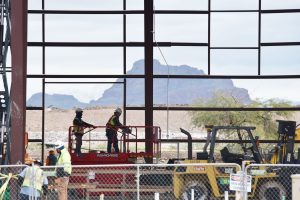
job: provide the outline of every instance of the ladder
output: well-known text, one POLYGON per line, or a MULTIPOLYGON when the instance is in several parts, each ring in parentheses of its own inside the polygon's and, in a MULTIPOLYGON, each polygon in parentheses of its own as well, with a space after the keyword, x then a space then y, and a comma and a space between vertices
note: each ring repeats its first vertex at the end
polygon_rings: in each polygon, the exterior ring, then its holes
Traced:
POLYGON ((10 30, 10 15, 9 10, 10 4, 10 0, 0 0, 0 7, 1 11, 0 20, 0 77, 1 75, 3 85, 1 85, 0 90, 0 124, 1 122, 0 129, 0 164, 8 164, 10 159, 10 147, 11 125, 10 99, 9 90, 7 77, 7 73, 11 72, 6 64, 9 47, 11 33, 10 30))

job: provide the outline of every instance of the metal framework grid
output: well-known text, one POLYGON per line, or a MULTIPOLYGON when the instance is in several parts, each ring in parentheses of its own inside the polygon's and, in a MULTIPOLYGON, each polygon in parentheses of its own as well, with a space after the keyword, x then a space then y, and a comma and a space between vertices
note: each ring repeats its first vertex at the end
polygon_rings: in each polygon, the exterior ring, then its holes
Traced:
MULTIPOLYGON (((45 0, 42 0, 42 10, 28 10, 29 15, 42 15, 42 42, 28 42, 28 47, 42 47, 42 74, 27 74, 27 79, 42 79, 42 107, 27 107, 27 110, 42 110, 42 140, 32 140, 29 142, 41 142, 44 147, 45 117, 45 85, 54 83, 57 84, 66 84, 63 82, 47 81, 44 79, 61 78, 79 79, 82 78, 124 78, 124 82, 119 83, 124 85, 123 99, 124 113, 124 122, 126 125, 126 110, 145 110, 145 126, 153 126, 153 110, 166 110, 179 111, 183 110, 198 111, 204 110, 213 111, 273 111, 284 110, 299 111, 300 107, 284 108, 242 108, 200 107, 153 107, 153 78, 188 79, 296 79, 300 78, 300 74, 294 75, 261 75, 261 47, 270 46, 289 46, 300 45, 300 42, 283 42, 261 43, 261 18, 262 14, 290 13, 300 13, 300 9, 263 10, 261 7, 261 0, 259 0, 259 8, 256 10, 211 10, 211 0, 208 0, 208 10, 153 10, 153 0, 144 0, 144 10, 126 10, 126 0, 123 0, 123 10, 99 10, 94 11, 88 10, 45 10, 45 0), (60 75, 45 73, 45 47, 123 47, 123 75, 112 75, 108 74, 104 75, 70 75, 66 74, 60 75), (76 14, 84 15, 88 14, 99 15, 105 14, 116 15, 123 15, 123 42, 45 42, 45 15, 54 15, 56 14, 63 14, 67 15, 76 14), (258 42, 257 47, 211 47, 211 14, 215 12, 221 12, 258 13, 258 42), (202 46, 208 48, 208 75, 153 75, 153 47, 157 46, 164 47, 181 46, 202 46), (158 42, 157 44, 153 42, 153 17, 154 13, 159 15, 168 14, 180 15, 181 14, 196 14, 208 16, 208 43, 168 42, 158 42), (211 75, 211 49, 256 49, 258 54, 257 71, 257 75, 211 75), (141 78, 145 80, 145 107, 131 107, 126 105, 126 80, 131 78, 141 78), (126 74, 126 47, 143 47, 145 54, 145 74, 141 75, 132 75, 126 74), (126 15, 144 14, 144 42, 126 42, 126 15)), ((163 140, 163 142, 187 142, 184 140, 163 140)), ((146 151, 151 151, 151 144, 146 144, 146 151)), ((82 83, 97 83, 101 84, 103 82, 79 82, 82 83)), ((261 141, 267 143, 272 143, 272 140, 261 141)), ((44 155, 44 148, 42 148, 42 155, 44 155)), ((205 142, 201 140, 194 142, 205 142)), ((146 138, 150 135, 146 133, 146 138)), ((78 82, 69 82, 74 84, 78 82)))

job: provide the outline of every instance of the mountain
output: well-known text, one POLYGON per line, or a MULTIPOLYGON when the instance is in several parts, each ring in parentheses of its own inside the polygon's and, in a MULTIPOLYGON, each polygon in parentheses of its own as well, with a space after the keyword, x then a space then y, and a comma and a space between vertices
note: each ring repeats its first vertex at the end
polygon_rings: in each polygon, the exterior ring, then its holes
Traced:
MULTIPOLYGON (((45 103, 46 107, 54 107, 58 108, 69 109, 75 107, 84 107, 88 106, 88 104, 78 101, 75 97, 71 95, 55 94, 51 95, 49 94, 45 94, 45 103)), ((35 106, 39 107, 42 106, 42 93, 37 93, 33 95, 27 100, 27 106, 35 106)))
MULTIPOLYGON (((228 79, 168 79, 154 79, 153 87, 154 89, 154 104, 158 105, 167 103, 167 93, 169 96, 168 100, 170 105, 176 105, 189 104, 193 103, 196 99, 201 98, 208 100, 217 92, 221 92, 224 96, 229 95, 233 97, 237 100, 246 104, 251 102, 247 89, 235 87, 232 80, 228 79)), ((105 91, 100 99, 94 100, 87 104, 80 102, 74 97, 71 95, 53 94, 53 95, 46 94, 45 98, 47 107, 51 105, 55 107, 67 109, 74 107, 101 106, 114 106, 123 104, 123 84, 115 84, 105 91)), ((177 66, 169 66, 163 65, 158 61, 154 59, 153 66, 153 70, 154 74, 159 75, 206 75, 202 70, 185 65, 177 66)), ((139 106, 144 105, 144 80, 137 78, 135 79, 127 79, 126 82, 127 89, 126 94, 127 105, 132 106, 139 106)), ((139 60, 134 63, 132 69, 127 72, 127 74, 144 74, 144 60, 139 60)), ((41 106, 41 93, 36 93, 27 102, 27 106, 41 106)), ((118 79, 117 82, 122 82, 124 79, 118 79)))
MULTIPOLYGON (((169 104, 190 104, 199 98, 209 99, 217 92, 222 92, 223 95, 231 95, 241 102, 246 104, 251 102, 247 89, 234 87, 232 80, 226 79, 169 79, 169 83, 167 79, 154 79, 153 87, 154 89, 154 104, 166 104, 167 100, 167 93, 169 93, 169 104)), ((154 59, 153 66, 153 71, 155 75, 206 75, 202 70, 185 65, 177 66, 169 66, 163 65, 158 61, 154 59)), ((126 79, 127 91, 127 99, 126 97, 127 105, 133 106, 144 105, 144 81, 141 79, 126 79)), ((115 84, 104 92, 102 97, 95 101, 90 102, 91 105, 103 105, 107 106, 112 105, 122 105, 123 86, 120 84, 115 84)), ((140 60, 135 62, 132 69, 127 72, 127 74, 144 74, 144 60, 140 60)), ((117 81, 122 81, 122 79, 118 79, 117 81)))

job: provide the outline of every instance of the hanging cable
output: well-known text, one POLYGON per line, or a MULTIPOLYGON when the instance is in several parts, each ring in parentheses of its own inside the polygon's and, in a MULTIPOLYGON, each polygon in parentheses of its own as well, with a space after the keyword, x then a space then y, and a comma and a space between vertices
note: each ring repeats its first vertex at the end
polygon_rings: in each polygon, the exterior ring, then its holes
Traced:
POLYGON ((156 16, 155 9, 155 4, 153 0, 153 30, 153 35, 154 41, 156 45, 157 46, 161 56, 162 56, 164 62, 167 67, 167 88, 166 95, 167 117, 167 134, 166 136, 168 140, 169 138, 169 82, 170 72, 169 65, 156 39, 155 19, 155 14, 156 16))

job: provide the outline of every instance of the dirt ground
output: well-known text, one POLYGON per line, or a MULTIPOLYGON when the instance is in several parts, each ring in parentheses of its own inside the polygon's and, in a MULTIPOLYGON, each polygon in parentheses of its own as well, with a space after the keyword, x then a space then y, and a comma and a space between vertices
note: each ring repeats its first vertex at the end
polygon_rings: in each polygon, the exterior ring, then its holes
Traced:
MULTIPOLYGON (((200 131, 199 129, 194 127, 191 123, 191 117, 187 111, 169 111, 169 118, 166 111, 155 111, 153 124, 156 126, 160 126, 163 132, 167 132, 167 126, 169 129, 169 133, 174 132, 179 132, 179 128, 183 128, 191 132, 200 131)), ((66 110, 55 109, 51 110, 47 110, 45 113, 45 132, 50 132, 54 133, 63 132, 68 132, 68 128, 72 125, 72 122, 75 116, 74 110, 66 110)), ((100 109, 93 109, 85 110, 83 114, 83 120, 94 125, 99 126, 104 126, 113 113, 114 109, 112 108, 102 108, 100 109)), ((39 136, 35 134, 42 132, 42 111, 27 111, 27 117, 26 128, 29 133, 29 137, 39 138, 39 136)), ((126 115, 127 117, 126 125, 138 126, 142 126, 144 123, 144 111, 127 111, 126 115)), ((120 121, 123 122, 123 114, 120 118, 120 121)))
MULTIPOLYGON (((165 137, 167 132, 170 137, 176 138, 186 137, 180 133, 180 128, 183 128, 191 132, 194 138, 199 138, 203 137, 203 131, 198 128, 193 126, 191 122, 191 114, 187 111, 170 111, 167 115, 167 111, 154 111, 153 124, 156 126, 160 126, 162 131, 165 137)), ((62 140, 67 141, 67 135, 69 127, 70 127, 75 116, 74 110, 49 109, 45 111, 45 141, 54 141, 58 139, 62 140)), ((89 109, 84 111, 83 116, 83 120, 94 125, 99 126, 105 126, 107 121, 113 113, 114 108, 98 108, 96 109, 89 109)), ((33 139, 37 139, 41 138, 42 124, 42 111, 31 111, 27 111, 26 131, 27 130, 29 134, 29 138, 33 139)), ((140 126, 144 125, 144 111, 127 111, 126 116, 126 124, 133 126, 140 126)), ((300 112, 297 112, 291 120, 296 120, 299 125, 300 122, 300 112)), ((120 118, 120 121, 123 122, 123 114, 120 118)))
MULTIPOLYGON (((192 126, 190 114, 186 111, 170 111, 168 116, 166 111, 154 111, 154 126, 160 126, 162 130, 162 136, 166 139, 167 127, 168 125, 169 138, 186 138, 186 136, 179 132, 181 127, 195 134, 194 138, 200 138, 201 136, 197 134, 202 131, 192 126)), ((58 140, 63 140, 66 144, 68 140, 68 130, 75 116, 75 111, 73 110, 49 109, 45 111, 45 144, 52 143, 58 140)), ((84 110, 83 116, 83 120, 97 126, 104 126, 113 113, 115 108, 100 108, 98 109, 92 109, 84 110)), ((33 111, 29 110, 27 113, 26 130, 28 131, 30 139, 42 139, 42 111, 33 111)), ((144 125, 144 111, 126 111, 127 120, 125 124, 133 126, 140 126, 144 125)), ((38 155, 41 151, 41 145, 35 143, 30 144, 28 149, 32 155, 38 155)), ((98 138, 106 139, 105 133, 100 133, 98 138)), ((123 123, 123 114, 119 119, 123 123)), ((46 149, 46 151, 50 149, 46 149)))
MULTIPOLYGON (((168 128, 169 138, 185 138, 187 137, 180 132, 179 128, 183 128, 191 132, 193 138, 197 139, 204 138, 206 135, 204 131, 192 126, 190 113, 186 111, 169 111, 168 117, 166 111, 154 111, 154 117, 153 124, 156 126, 160 126, 162 130, 162 138, 166 138, 167 134, 167 126, 168 128)), ((45 111, 45 143, 53 143, 58 140, 61 140, 67 143, 68 139, 68 128, 72 125, 72 121, 75 116, 74 110, 49 109, 45 111)), ((97 126, 105 126, 107 121, 113 113, 114 108, 100 108, 96 109, 89 109, 84 111, 83 116, 83 120, 97 126)), ((29 139, 41 139, 42 137, 41 133, 42 129, 42 111, 33 111, 27 111, 27 124, 26 128, 29 134, 29 139)), ((127 111, 127 125, 138 126, 144 125, 144 111, 127 111)), ((32 143, 29 146, 28 150, 34 155, 40 154, 41 150, 41 145, 32 143)), ((177 156, 177 144, 170 144, 165 147, 169 149, 172 156, 177 156)), ((297 112, 292 120, 296 120, 300 124, 300 112, 297 112)), ((185 147, 181 144, 180 149, 185 154, 185 147)), ((105 133, 100 134, 100 138, 105 139, 105 133)), ((120 119, 123 123, 123 114, 120 119)))

